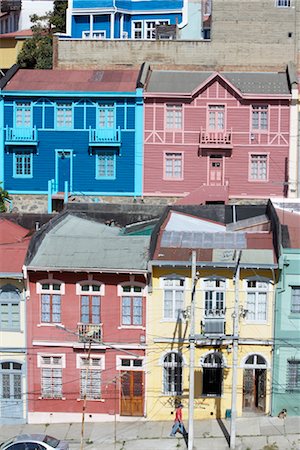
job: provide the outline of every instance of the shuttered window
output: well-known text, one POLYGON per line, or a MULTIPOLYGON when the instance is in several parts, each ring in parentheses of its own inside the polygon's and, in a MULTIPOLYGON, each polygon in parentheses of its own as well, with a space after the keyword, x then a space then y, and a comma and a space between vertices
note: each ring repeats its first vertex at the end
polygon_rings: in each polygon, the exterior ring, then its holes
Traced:
POLYGON ((300 360, 293 359, 287 361, 287 379, 286 390, 290 392, 300 392, 300 360))
POLYGON ((299 313, 300 315, 300 287, 292 287, 291 307, 291 313, 299 313))
POLYGON ((88 399, 93 400, 101 399, 101 389, 102 367, 102 359, 94 357, 86 358, 88 357, 80 357, 80 398, 84 398, 88 399))
POLYGON ((55 399, 62 399, 62 357, 54 355, 48 355, 46 356, 41 356, 41 361, 40 365, 41 369, 41 388, 42 398, 55 399))
POLYGON ((169 395, 180 395, 182 392, 182 373, 183 361, 182 357, 179 353, 175 352, 170 352, 165 356, 163 364, 163 388, 164 394, 169 395))

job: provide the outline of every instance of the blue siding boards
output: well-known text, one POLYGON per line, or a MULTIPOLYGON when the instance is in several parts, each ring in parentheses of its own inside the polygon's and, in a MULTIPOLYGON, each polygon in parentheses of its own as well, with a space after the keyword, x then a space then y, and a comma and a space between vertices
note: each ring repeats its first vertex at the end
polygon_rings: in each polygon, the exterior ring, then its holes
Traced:
MULTIPOLYGON (((2 160, 4 187, 12 194, 40 193, 47 194, 50 180, 54 193, 63 191, 66 181, 68 185, 68 193, 80 195, 141 195, 142 169, 140 159, 143 147, 142 141, 135 136, 143 134, 143 123, 135 117, 142 101, 141 89, 136 89, 138 70, 125 70, 121 75, 109 73, 102 75, 97 71, 90 71, 93 76, 117 78, 116 86, 119 90, 112 92, 78 92, 56 91, 53 85, 53 91, 34 92, 31 87, 26 93, 26 81, 23 85, 18 97, 15 91, 9 91, 10 83, 2 92, 4 106, 3 113, 4 139, 0 146, 0 156, 2 160), (123 92, 118 84, 123 82, 125 86, 132 85, 134 90, 123 92), (142 128, 137 131, 136 126, 142 128)), ((91 73, 85 77, 88 86, 91 73)), ((39 75, 47 80, 47 74, 39 75)))
POLYGON ((154 25, 148 22, 155 22, 154 27, 160 23, 167 24, 172 24, 181 23, 184 12, 184 4, 183 0, 143 0, 139 1, 125 0, 73 0, 73 6, 67 11, 71 18, 71 28, 66 32, 73 38, 114 39, 124 39, 128 38, 137 39, 154 39, 153 32, 146 31, 154 25), (135 28, 143 31, 134 33, 135 28), (137 24, 136 21, 143 21, 137 24))

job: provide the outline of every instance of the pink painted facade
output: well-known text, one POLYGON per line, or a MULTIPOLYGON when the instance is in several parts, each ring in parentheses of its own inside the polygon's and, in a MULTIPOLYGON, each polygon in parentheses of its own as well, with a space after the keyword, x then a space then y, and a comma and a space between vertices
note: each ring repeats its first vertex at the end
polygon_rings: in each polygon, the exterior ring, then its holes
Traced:
MULTIPOLYGON (((72 421, 81 421, 84 404, 84 398, 86 394, 86 421, 102 420, 110 415, 144 416, 144 371, 146 307, 145 298, 145 278, 143 274, 138 275, 70 272, 59 271, 41 272, 28 270, 29 297, 27 303, 28 387, 28 419, 30 423, 45 421, 61 422, 72 421), (124 310, 122 315, 122 299, 125 295, 128 298, 141 297, 141 309, 138 313, 141 317, 141 323, 124 325, 124 310), (45 307, 45 299, 49 301, 49 308, 45 307), (85 390, 86 376, 89 380, 85 390), (132 290, 132 286, 139 287, 132 290)), ((134 313, 132 303, 129 312, 129 323, 134 313)))
POLYGON ((211 201, 226 201, 231 198, 266 198, 284 195, 287 178, 289 147, 289 96, 287 92, 280 94, 244 94, 219 74, 213 74, 194 91, 181 93, 169 92, 155 92, 155 87, 145 92, 144 147, 144 196, 171 196, 186 197, 190 203, 203 203, 211 201))

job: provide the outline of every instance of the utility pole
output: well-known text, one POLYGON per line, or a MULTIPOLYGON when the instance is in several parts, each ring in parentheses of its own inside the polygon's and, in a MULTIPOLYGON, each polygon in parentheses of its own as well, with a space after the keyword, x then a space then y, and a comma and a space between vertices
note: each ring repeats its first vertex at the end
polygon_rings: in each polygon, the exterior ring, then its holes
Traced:
POLYGON ((232 374, 232 384, 231 407, 231 412, 230 435, 230 448, 235 450, 236 436, 236 428, 237 406, 236 404, 237 400, 237 370, 238 360, 239 330, 239 292, 240 272, 240 268, 241 250, 240 250, 237 258, 236 263, 234 278, 235 288, 235 297, 233 317, 233 333, 232 374))
POLYGON ((91 346, 92 341, 90 338, 89 343, 86 368, 85 375, 85 383, 84 388, 83 405, 82 414, 81 433, 81 437, 80 450, 84 450, 84 437, 85 417, 85 413, 87 401, 87 391, 88 377, 90 368, 90 364, 91 346))
POLYGON ((189 340, 190 350, 189 373, 189 409, 188 432, 188 450, 193 450, 194 434, 194 371, 195 349, 195 293, 197 280, 196 273, 196 252, 194 249, 192 252, 192 265, 191 270, 192 286, 191 299, 190 322, 190 333, 189 340))

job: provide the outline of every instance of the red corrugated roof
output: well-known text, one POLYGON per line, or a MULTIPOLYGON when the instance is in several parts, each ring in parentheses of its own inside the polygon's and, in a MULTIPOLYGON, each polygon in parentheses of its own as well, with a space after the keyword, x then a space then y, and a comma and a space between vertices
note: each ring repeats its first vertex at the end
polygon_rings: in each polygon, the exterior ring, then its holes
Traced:
POLYGON ((103 92, 135 92, 139 70, 127 69, 129 70, 38 70, 20 69, 5 86, 4 91, 45 91, 66 91, 103 92))
POLYGON ((0 39, 16 38, 21 37, 29 37, 33 34, 31 29, 26 29, 28 30, 22 30, 9 33, 0 34, 0 39))
POLYGON ((21 273, 30 239, 28 236, 27 238, 28 230, 8 220, 4 219, 0 219, 0 272, 5 273, 21 273))

